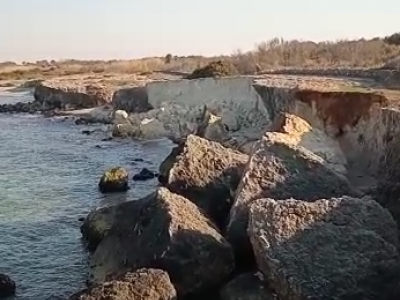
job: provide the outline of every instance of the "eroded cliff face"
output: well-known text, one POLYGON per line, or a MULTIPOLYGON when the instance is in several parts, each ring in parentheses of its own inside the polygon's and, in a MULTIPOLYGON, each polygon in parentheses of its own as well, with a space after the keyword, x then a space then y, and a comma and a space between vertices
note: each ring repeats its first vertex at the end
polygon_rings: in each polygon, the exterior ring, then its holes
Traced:
POLYGON ((83 86, 72 86, 56 85, 49 83, 43 83, 35 86, 34 97, 36 102, 42 103, 43 107, 48 107, 52 109, 58 109, 67 110, 76 109, 91 108, 111 103, 113 90, 100 86, 91 85, 83 86))

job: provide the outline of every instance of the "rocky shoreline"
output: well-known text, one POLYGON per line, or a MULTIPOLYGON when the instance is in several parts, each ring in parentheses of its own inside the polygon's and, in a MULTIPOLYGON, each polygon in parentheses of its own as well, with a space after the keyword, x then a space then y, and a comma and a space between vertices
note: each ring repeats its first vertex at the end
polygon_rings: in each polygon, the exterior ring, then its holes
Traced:
MULTIPOLYGON (((99 101, 100 96, 77 97, 84 102, 101 108, 90 116, 98 120, 108 115, 113 136, 140 139, 169 138, 177 143, 157 171, 144 174, 158 175, 159 187, 140 200, 94 209, 83 222, 81 228, 90 256, 87 288, 71 296, 68 300, 187 299, 255 300, 352 299, 387 300, 400 298, 400 262, 398 180, 397 172, 400 114, 389 106, 394 104, 383 94, 372 92, 346 91, 323 91, 262 85, 248 79, 231 78, 157 83, 143 87, 133 88, 131 92, 118 92, 99 101), (367 175, 376 176, 376 186, 363 187, 353 180, 367 175)), ((99 182, 99 190, 104 193, 127 191, 130 174, 118 167, 107 170, 99 182)), ((35 99, 44 107, 69 109, 69 93, 40 88, 35 99)), ((79 101, 73 105, 73 109, 88 109, 79 101)))

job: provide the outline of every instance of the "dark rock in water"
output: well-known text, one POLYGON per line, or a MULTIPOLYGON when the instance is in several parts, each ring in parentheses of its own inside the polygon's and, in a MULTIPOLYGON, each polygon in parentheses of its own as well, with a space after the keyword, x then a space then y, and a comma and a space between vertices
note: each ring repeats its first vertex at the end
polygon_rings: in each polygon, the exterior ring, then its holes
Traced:
POLYGON ((133 159, 133 162, 144 162, 144 160, 140 158, 137 158, 133 159))
POLYGON ((87 247, 89 251, 93 252, 97 247, 112 226, 116 211, 117 206, 103 206, 105 207, 100 207, 90 212, 84 221, 80 228, 83 237, 87 242, 87 247))
POLYGON ((0 105, 0 113, 28 113, 33 114, 38 112, 42 110, 41 104, 35 101, 34 101, 32 102, 18 102, 14 104, 6 104, 0 105))
POLYGON ((3 274, 0 274, 0 298, 7 297, 15 294, 16 286, 15 282, 7 275, 3 274))
POLYGON ((97 148, 101 149, 103 147, 100 145, 96 145, 95 148, 97 148))
POLYGON ((224 147, 220 143, 211 141, 194 135, 189 135, 184 143, 174 148, 169 155, 160 166, 160 175, 159 179, 161 183, 173 192, 177 193, 182 195, 203 209, 207 214, 220 228, 224 228, 227 222, 231 205, 232 193, 236 188, 239 182, 249 156, 229 148, 224 147))
POLYGON ((104 193, 119 192, 123 192, 128 190, 129 189, 128 182, 128 172, 123 168, 119 167, 115 167, 108 170, 104 173, 100 180, 98 185, 99 187, 100 192, 104 193))
POLYGON ((69 300, 104 300, 108 299, 117 300, 177 300, 177 293, 170 280, 168 273, 162 270, 156 269, 147 269, 143 268, 124 275, 115 280, 106 282, 103 283, 84 290, 70 297, 69 300))
POLYGON ((89 135, 93 133, 95 131, 89 130, 82 130, 82 134, 89 135))
POLYGON ((79 216, 78 221, 82 222, 86 219, 84 217, 80 217, 79 216))
POLYGON ((143 168, 139 173, 134 175, 132 179, 135 181, 144 181, 152 179, 157 177, 158 175, 157 173, 146 168, 143 168))
POLYGON ((140 200, 127 202, 117 205, 117 211, 111 228, 98 246, 91 259, 89 276, 94 283, 106 281, 138 268, 144 267, 159 268, 167 271, 180 297, 196 294, 219 286, 227 280, 234 269, 234 258, 232 248, 221 235, 215 226, 202 212, 196 205, 179 195, 172 193, 165 188, 159 188, 157 191, 140 200))
POLYGON ((86 120, 82 118, 79 118, 75 120, 74 123, 76 125, 86 125, 90 123, 86 120))
POLYGON ((270 290, 265 282, 262 274, 245 273, 238 276, 223 287, 220 292, 220 296, 221 300, 275 300, 276 298, 270 290))
POLYGON ((106 137, 108 138, 104 138, 100 141, 110 141, 114 139, 111 137, 106 137))

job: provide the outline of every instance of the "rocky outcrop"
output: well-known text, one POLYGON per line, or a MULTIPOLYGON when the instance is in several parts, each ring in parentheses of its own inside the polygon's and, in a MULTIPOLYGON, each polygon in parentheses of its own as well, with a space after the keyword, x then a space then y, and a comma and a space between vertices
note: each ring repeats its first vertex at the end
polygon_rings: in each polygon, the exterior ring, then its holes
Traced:
POLYGON ((336 197, 344 195, 359 195, 350 185, 346 178, 326 167, 323 159, 303 147, 287 142, 285 134, 268 132, 260 141, 255 144, 251 155, 245 169, 236 193, 235 198, 230 214, 230 218, 227 230, 228 237, 237 252, 238 258, 244 265, 248 264, 248 260, 252 256, 246 232, 250 204, 255 200, 262 198, 285 199, 291 197, 302 200, 313 201, 322 198, 336 197))
POLYGON ((98 185, 100 192, 104 193, 117 192, 124 192, 128 190, 129 189, 128 182, 128 172, 123 168, 119 167, 115 167, 109 169, 105 171, 100 180, 98 185))
POLYGON ((376 196, 379 202, 385 207, 389 210, 395 219, 400 228, 400 173, 399 165, 400 161, 400 139, 397 134, 389 143, 386 152, 386 154, 381 162, 379 173, 379 178, 377 187, 376 196))
POLYGON ((328 167, 340 174, 346 175, 347 171, 347 160, 340 147, 338 142, 329 137, 321 130, 317 128, 313 128, 310 124, 303 119, 295 115, 287 113, 280 113, 268 129, 267 131, 283 133, 285 138, 285 142, 304 147, 317 155, 323 159, 327 167, 328 167))
POLYGON ((14 295, 16 290, 16 285, 14 281, 7 275, 3 274, 0 274, 0 298, 3 298, 14 295))
POLYGON ((319 200, 312 203, 292 199, 284 200, 262 199, 252 204, 248 231, 259 268, 264 274, 279 298, 296 300, 307 299, 396 299, 400 295, 395 295, 400 276, 397 230, 394 221, 388 212, 371 199, 358 199, 344 197, 319 200))
POLYGON ((115 91, 112 97, 112 104, 115 110, 123 110, 129 113, 139 113, 146 112, 154 108, 149 104, 148 99, 147 93, 146 86, 136 86, 138 87, 126 88, 115 91))
POLYGON ((116 215, 112 227, 93 255, 90 264, 90 277, 92 281, 99 282, 120 276, 130 270, 142 267, 160 268, 167 271, 180 296, 200 293, 219 285, 224 282, 234 269, 234 263, 233 252, 230 246, 214 226, 193 203, 179 195, 171 193, 165 188, 159 188, 157 191, 140 200, 123 203, 118 206, 116 215))
POLYGON ((245 165, 248 159, 248 156, 237 151, 224 147, 219 143, 207 140, 194 135, 189 135, 183 144, 172 150, 172 154, 162 163, 161 177, 160 182, 172 191, 184 196, 201 208, 222 228, 226 225, 226 221, 228 216, 231 205, 231 193, 235 190, 240 179, 245 165))
POLYGON ((96 249, 99 244, 110 229, 113 223, 116 211, 116 206, 106 206, 104 207, 100 207, 90 212, 84 221, 80 228, 83 237, 87 243, 88 250, 92 252, 96 249))
POLYGON ((262 274, 245 273, 238 276, 222 288, 220 292, 221 300, 275 300, 276 298, 274 294, 270 291, 266 283, 262 274))
POLYGON ((41 103, 43 107, 53 109, 70 110, 77 109, 90 108, 111 103, 112 90, 101 86, 90 85, 82 86, 71 86, 45 82, 35 87, 34 95, 35 101, 41 103))
POLYGON ((43 111, 46 109, 42 107, 42 104, 36 101, 32 101, 34 102, 18 102, 14 104, 9 103, 3 104, 0 105, 0 113, 28 113, 32 114, 43 111))
POLYGON ((99 300, 103 299, 124 300, 177 300, 177 294, 175 289, 170 280, 169 276, 165 271, 157 269, 146 269, 142 268, 130 273, 128 273, 115 280, 109 281, 82 291, 70 297, 69 300, 99 300))

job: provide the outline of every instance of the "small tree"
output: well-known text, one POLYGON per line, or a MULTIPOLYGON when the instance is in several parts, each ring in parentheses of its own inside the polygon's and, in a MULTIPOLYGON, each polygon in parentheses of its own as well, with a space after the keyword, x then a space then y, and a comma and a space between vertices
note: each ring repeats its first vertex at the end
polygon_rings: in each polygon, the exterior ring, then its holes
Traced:
POLYGON ((170 64, 172 60, 172 54, 168 53, 165 57, 165 64, 170 64))

